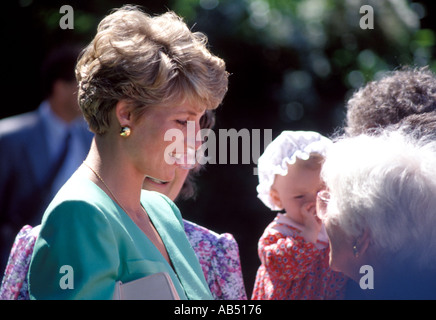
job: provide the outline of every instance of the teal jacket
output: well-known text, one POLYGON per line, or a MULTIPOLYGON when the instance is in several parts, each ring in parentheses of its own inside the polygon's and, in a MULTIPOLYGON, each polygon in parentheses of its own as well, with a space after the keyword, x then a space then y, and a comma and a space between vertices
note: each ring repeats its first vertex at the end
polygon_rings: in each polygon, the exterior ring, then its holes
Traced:
POLYGON ((39 237, 36 241, 28 273, 30 299, 112 299, 116 281, 127 282, 162 271, 169 273, 181 299, 212 299, 200 265, 184 231, 182 218, 178 209, 170 199, 156 192, 142 191, 141 202, 165 244, 174 269, 168 263, 158 250, 128 215, 93 182, 76 172, 57 194, 45 212, 39 237))

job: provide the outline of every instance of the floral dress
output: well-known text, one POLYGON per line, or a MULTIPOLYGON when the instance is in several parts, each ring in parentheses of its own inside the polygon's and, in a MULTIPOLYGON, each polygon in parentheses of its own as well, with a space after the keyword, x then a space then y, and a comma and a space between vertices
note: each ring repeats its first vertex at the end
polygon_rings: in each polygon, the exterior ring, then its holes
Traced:
MULTIPOLYGON (((184 220, 184 226, 187 237, 199 260, 203 272, 214 299, 221 300, 246 300, 247 298, 241 268, 238 245, 233 235, 228 233, 218 234, 208 229, 186 220, 184 220)), ((39 233, 40 225, 34 228, 26 224, 20 231, 16 237, 9 258, 0 289, 0 300, 29 300, 27 276, 30 261, 32 254, 35 241, 39 233)))
POLYGON ((266 229, 258 243, 258 251, 261 263, 257 273, 252 296, 252 300, 292 300, 301 299, 305 300, 338 299, 343 298, 347 280, 342 273, 333 271, 329 267, 329 248, 324 228, 316 244, 304 241, 297 224, 282 214, 278 214, 274 220, 266 229))
POLYGON ((33 252, 34 245, 40 229, 40 226, 33 228, 29 225, 25 225, 18 233, 13 244, 6 268, 5 270, 0 289, 0 300, 29 300, 27 274, 31 257, 33 252))
POLYGON ((242 273, 238 246, 234 236, 228 233, 218 234, 208 229, 186 220, 184 220, 184 226, 188 239, 192 246, 199 261, 213 297, 217 300, 247 300, 247 298, 242 273))

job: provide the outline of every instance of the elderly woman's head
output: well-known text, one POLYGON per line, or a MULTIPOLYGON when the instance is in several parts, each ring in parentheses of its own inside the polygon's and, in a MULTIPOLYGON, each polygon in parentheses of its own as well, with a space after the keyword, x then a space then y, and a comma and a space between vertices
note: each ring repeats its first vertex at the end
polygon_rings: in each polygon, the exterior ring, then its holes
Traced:
POLYGON ((131 105, 135 116, 141 115, 148 106, 175 104, 185 100, 193 101, 201 109, 214 109, 220 104, 227 90, 227 74, 224 61, 210 53, 206 47, 207 39, 204 34, 191 31, 179 16, 171 12, 156 16, 150 16, 131 6, 126 6, 105 17, 99 25, 96 36, 83 52, 76 68, 76 76, 79 82, 79 104, 92 131, 100 135, 105 134, 111 125, 111 112, 119 101, 123 100, 131 105))
POLYGON ((415 140, 401 131, 382 133, 376 136, 363 135, 352 138, 346 138, 335 143, 328 153, 322 171, 322 175, 330 195, 323 218, 325 222, 331 245, 330 261, 332 268, 342 271, 355 280, 360 278, 359 270, 362 265, 371 265, 377 275, 385 275, 392 270, 399 270, 404 267, 411 267, 416 270, 431 270, 436 264, 436 195, 436 143, 415 140))

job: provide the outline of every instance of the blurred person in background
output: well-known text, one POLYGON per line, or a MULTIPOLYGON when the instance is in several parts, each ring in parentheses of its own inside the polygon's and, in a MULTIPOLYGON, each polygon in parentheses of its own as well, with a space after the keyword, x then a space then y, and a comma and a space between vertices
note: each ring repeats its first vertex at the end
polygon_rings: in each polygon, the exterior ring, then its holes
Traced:
POLYGON ((42 86, 44 98, 37 110, 3 119, 0 123, 0 236, 1 252, 1 272, 3 272, 10 249, 15 236, 22 226, 26 224, 34 225, 38 224, 45 209, 58 190, 78 167, 86 157, 93 136, 84 120, 77 101, 77 83, 74 73, 74 69, 81 47, 73 45, 66 45, 55 49, 48 55, 41 68, 42 86))
POLYGON ((348 101, 346 105, 347 112, 346 117, 345 134, 349 136, 355 136, 364 133, 381 133, 380 128, 385 128, 392 125, 402 126, 402 122, 406 122, 409 128, 421 126, 424 134, 425 127, 432 125, 432 118, 435 118, 436 108, 436 75, 427 67, 415 68, 405 67, 404 68, 387 73, 379 80, 369 82, 364 86, 355 92, 348 101))

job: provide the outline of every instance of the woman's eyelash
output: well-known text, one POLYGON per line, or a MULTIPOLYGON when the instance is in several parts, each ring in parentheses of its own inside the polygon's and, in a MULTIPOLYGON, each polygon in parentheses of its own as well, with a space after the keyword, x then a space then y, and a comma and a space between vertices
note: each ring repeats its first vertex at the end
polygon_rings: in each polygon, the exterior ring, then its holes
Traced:
POLYGON ((186 125, 187 124, 187 120, 177 120, 175 121, 181 125, 186 125))

